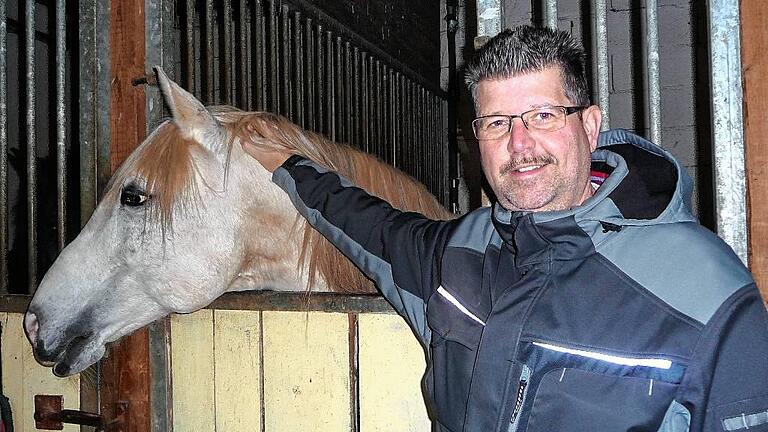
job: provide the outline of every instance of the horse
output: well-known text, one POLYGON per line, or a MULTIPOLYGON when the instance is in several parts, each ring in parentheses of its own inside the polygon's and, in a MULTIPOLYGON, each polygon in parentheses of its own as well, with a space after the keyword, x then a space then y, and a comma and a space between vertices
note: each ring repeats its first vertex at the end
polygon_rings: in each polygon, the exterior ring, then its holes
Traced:
POLYGON ((244 112, 231 107, 207 107, 156 68, 161 93, 172 115, 151 132, 113 175, 93 215, 77 237, 64 249, 42 279, 24 318, 24 326, 38 363, 51 367, 58 377, 81 372, 104 356, 106 345, 170 313, 187 313, 203 308, 226 291, 261 290, 312 292, 373 293, 376 287, 299 215, 285 193, 271 181, 271 174, 240 148, 243 139, 308 157, 352 180, 356 185, 406 211, 416 211, 436 220, 452 217, 419 182, 368 154, 302 129, 283 117, 265 112, 244 112))

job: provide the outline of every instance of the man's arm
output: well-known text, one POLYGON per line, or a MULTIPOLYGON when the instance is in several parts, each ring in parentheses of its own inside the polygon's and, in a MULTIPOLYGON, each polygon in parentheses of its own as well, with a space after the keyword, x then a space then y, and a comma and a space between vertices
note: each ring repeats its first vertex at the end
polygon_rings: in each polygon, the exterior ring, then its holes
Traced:
POLYGON ((424 313, 424 305, 437 284, 439 260, 448 229, 447 223, 428 219, 419 214, 405 212, 395 209, 386 202, 349 183, 347 179, 306 159, 279 152, 269 152, 245 143, 243 149, 258 160, 268 170, 273 171, 273 181, 286 191, 299 212, 321 233, 375 282, 377 286, 399 313, 406 317, 424 342, 428 341, 429 334, 424 313))
POLYGON ((697 348, 697 352, 687 374, 685 386, 689 408, 692 412, 691 431, 745 431, 749 430, 768 431, 768 315, 763 301, 756 287, 752 284, 736 292, 720 309, 710 322, 697 348))

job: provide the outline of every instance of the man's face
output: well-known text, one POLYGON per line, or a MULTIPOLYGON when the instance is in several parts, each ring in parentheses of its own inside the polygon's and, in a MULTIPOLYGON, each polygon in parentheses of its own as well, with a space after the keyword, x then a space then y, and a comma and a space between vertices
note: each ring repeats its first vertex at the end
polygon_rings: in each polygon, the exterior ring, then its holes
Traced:
MULTIPOLYGON (((569 115, 563 129, 546 132, 526 129, 519 117, 515 119, 510 133, 493 140, 483 140, 479 142, 483 170, 498 200, 504 208, 514 211, 543 211, 564 210, 579 205, 592 195, 592 187, 589 181, 591 153, 595 150, 600 126, 600 110, 594 105, 582 112, 569 115)), ((476 102, 479 116, 495 114, 517 114, 543 106, 570 106, 575 105, 565 95, 559 68, 553 67, 542 71, 500 80, 483 80, 478 83, 476 102)))

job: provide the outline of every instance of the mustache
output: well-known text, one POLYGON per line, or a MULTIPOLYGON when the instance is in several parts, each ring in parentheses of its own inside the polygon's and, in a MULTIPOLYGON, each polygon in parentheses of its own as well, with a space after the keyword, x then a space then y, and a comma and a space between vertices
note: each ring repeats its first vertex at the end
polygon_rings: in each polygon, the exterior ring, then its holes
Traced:
POLYGON ((539 165, 552 164, 556 162, 553 156, 547 155, 540 156, 528 156, 526 157, 513 159, 502 165, 499 170, 500 174, 502 175, 506 174, 511 171, 515 171, 522 166, 529 165, 539 165))

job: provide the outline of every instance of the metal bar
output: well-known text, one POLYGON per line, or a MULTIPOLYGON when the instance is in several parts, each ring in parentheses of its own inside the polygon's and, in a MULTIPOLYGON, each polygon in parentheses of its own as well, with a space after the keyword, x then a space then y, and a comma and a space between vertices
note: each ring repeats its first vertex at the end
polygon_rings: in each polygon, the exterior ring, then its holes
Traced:
POLYGON ((347 41, 344 46, 344 91, 345 95, 344 112, 345 121, 344 126, 344 141, 351 144, 354 140, 353 135, 354 128, 353 123, 353 78, 352 53, 351 44, 347 41))
POLYGON ((307 96, 306 100, 307 124, 306 128, 317 132, 317 127, 315 108, 315 70, 315 44, 314 31, 311 18, 305 19, 306 55, 306 70, 307 96))
POLYGON ((276 8, 276 0, 268 0, 268 17, 267 21, 269 25, 267 32, 270 41, 269 48, 269 63, 270 83, 269 81, 270 94, 268 110, 274 113, 279 113, 281 106, 280 95, 278 85, 279 81, 278 36, 279 32, 277 20, 278 16, 278 12, 276 8))
POLYGON ((316 27, 315 41, 317 54, 316 57, 315 70, 317 74, 316 79, 317 98, 316 103, 316 111, 315 111, 317 130, 320 133, 327 134, 328 132, 324 118, 328 114, 325 109, 326 93, 325 81, 326 81, 324 44, 323 41, 324 30, 322 25, 318 23, 316 27))
POLYGON ((608 53, 607 28, 607 19, 606 2, 603 0, 593 0, 593 4, 595 12, 594 30, 596 45, 596 74, 598 82, 597 89, 597 97, 598 103, 602 111, 602 130, 606 130, 610 128, 610 115, 608 53))
POLYGON ((248 56, 248 27, 246 21, 247 12, 248 8, 245 0, 239 0, 239 12, 238 17, 239 21, 239 43, 240 75, 239 92, 240 94, 239 107, 246 110, 251 110, 251 93, 248 85, 248 81, 250 65, 250 60, 248 56))
POLYGON ((255 73, 255 106, 257 110, 262 111, 266 109, 267 92, 266 75, 266 37, 265 20, 263 8, 263 3, 259 0, 255 0, 253 5, 254 21, 253 30, 255 42, 254 41, 255 56, 254 63, 256 63, 254 67, 255 73))
POLYGON ((361 100, 363 81, 361 73, 361 57, 359 49, 356 45, 353 49, 353 79, 354 85, 352 86, 353 92, 353 137, 350 142, 358 148, 362 148, 362 129, 363 125, 361 121, 361 100))
POLYGON ((7 32, 6 1, 0 1, 0 46, 0 293, 8 293, 8 235, 8 191, 7 187, 8 171, 8 125, 7 102, 7 32))
POLYGON ((648 98, 650 117, 650 140, 658 145, 662 145, 661 128, 661 106, 659 64, 658 25, 658 12, 656 0, 646 0, 646 24, 647 64, 648 94, 648 98))
POLYGON ((56 89, 56 131, 57 191, 57 237, 58 251, 62 250, 66 243, 66 223, 67 211, 66 207, 67 197, 67 169, 66 126, 65 87, 66 47, 66 0, 56 0, 55 7, 56 31, 55 63, 56 89))
POLYGON ((388 158, 391 164, 397 167, 398 156, 397 147, 397 129, 396 125, 397 117, 397 109, 396 107, 397 99, 395 95, 396 83, 396 78, 394 70, 389 66, 387 69, 388 82, 388 86, 387 90, 388 94, 388 111, 389 127, 388 140, 389 154, 388 158))
POLYGON ((343 71, 341 38, 338 35, 334 40, 334 93, 336 102, 335 113, 335 120, 334 124, 336 133, 335 140, 341 142, 346 140, 344 123, 345 119, 345 91, 343 79, 344 75, 343 71))
POLYGON ((373 124, 375 124, 375 146, 376 148, 375 153, 384 160, 384 152, 382 146, 383 127, 384 125, 382 121, 382 95, 383 93, 382 88, 383 86, 381 61, 377 59, 375 62, 374 70, 375 76, 375 105, 374 109, 375 117, 373 120, 373 124))
POLYGON ((302 25, 301 16, 300 12, 295 12, 293 18, 293 26, 295 32, 293 36, 294 46, 295 93, 295 99, 296 121, 302 128, 306 128, 305 117, 305 103, 304 98, 305 92, 303 71, 304 69, 304 29, 302 25))
POLYGON ((27 230, 28 252, 27 260, 28 272, 28 292, 33 293, 37 284, 37 228, 37 172, 36 125, 35 106, 36 102, 35 93, 35 1, 26 1, 25 6, 25 57, 26 87, 26 139, 27 173, 27 230))
POLYGON ((334 63, 333 42, 333 33, 329 30, 325 32, 326 58, 326 98, 326 128, 328 136, 332 141, 336 141, 336 102, 335 79, 334 63))
POLYGON ((557 0, 544 0, 544 22, 545 26, 555 29, 557 29, 558 15, 557 4, 557 0))
POLYGON ((280 85, 281 89, 281 113, 286 117, 294 121, 295 119, 293 112, 292 82, 291 77, 291 65, 292 55, 290 25, 290 13, 287 5, 282 5, 280 9, 280 15, 279 36, 281 47, 281 57, 280 61, 281 79, 280 85))
POLYGON ((744 263, 748 264, 748 247, 749 241, 747 227, 746 188, 743 119, 743 97, 741 63, 739 0, 713 0, 708 3, 711 67, 713 132, 713 144, 715 187, 716 221, 717 234, 729 244, 744 263))
POLYGON ((232 38, 232 7, 231 0, 224 0, 223 5, 222 30, 224 34, 220 39, 223 41, 223 58, 219 63, 224 63, 224 67, 219 68, 224 70, 223 77, 223 98, 221 98, 225 104, 234 105, 234 97, 232 73, 235 64, 234 59, 234 54, 232 38))
POLYGON ((361 145, 362 150, 370 153, 370 139, 369 135, 370 131, 369 110, 370 75, 369 60, 368 55, 364 50, 361 54, 361 73, 362 83, 361 87, 362 91, 361 104, 361 130, 362 134, 361 145))
MULTIPOLYGON (((205 9, 204 14, 205 24, 205 40, 206 38, 205 61, 206 68, 205 77, 205 84, 206 104, 213 104, 217 103, 214 91, 215 87, 214 78, 214 37, 213 0, 205 0, 205 9)), ((201 41, 201 46, 203 45, 201 41)))
POLYGON ((187 0, 185 3, 186 13, 185 31, 186 67, 186 88, 194 94, 199 94, 195 92, 195 76, 197 75, 195 72, 195 46, 194 29, 195 15, 194 0, 187 0))

